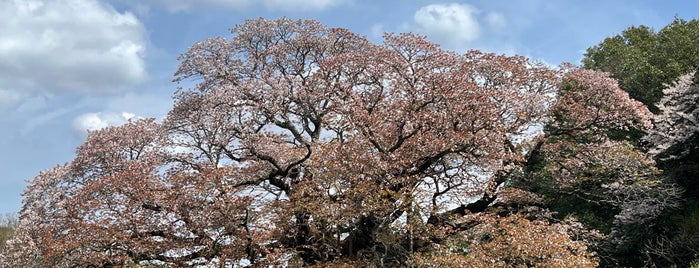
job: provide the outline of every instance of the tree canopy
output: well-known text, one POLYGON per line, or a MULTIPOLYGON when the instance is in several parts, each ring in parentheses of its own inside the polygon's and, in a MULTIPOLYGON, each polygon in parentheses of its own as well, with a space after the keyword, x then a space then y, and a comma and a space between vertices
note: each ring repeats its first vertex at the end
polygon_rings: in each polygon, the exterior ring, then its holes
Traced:
POLYGON ((662 90, 665 84, 669 84, 681 75, 699 70, 699 48, 696 44, 696 40, 699 40, 699 20, 688 21, 677 18, 674 21, 657 32, 646 26, 637 26, 631 27, 612 37, 607 38, 597 45, 589 48, 582 61, 585 68, 600 70, 611 73, 613 77, 617 79, 622 88, 628 92, 633 98, 642 102, 657 111, 655 106, 663 95, 662 90))
POLYGON ((326 27, 314 21, 256 19, 234 27, 230 38, 217 37, 196 43, 182 57, 175 81, 194 79, 197 85, 176 91, 174 107, 161 123, 152 119, 134 120, 121 126, 92 131, 72 161, 40 173, 27 187, 16 235, 7 244, 1 263, 20 267, 144 265, 168 266, 223 265, 438 267, 447 264, 468 266, 501 265, 564 267, 595 267, 601 262, 595 242, 608 236, 614 245, 623 245, 629 236, 628 227, 642 225, 676 203, 677 189, 662 183, 652 159, 612 133, 650 127, 652 115, 642 103, 632 100, 607 73, 564 65, 554 68, 520 57, 470 51, 462 54, 444 50, 414 34, 386 34, 382 44, 375 44, 344 29, 326 27), (551 198, 562 193, 608 208, 614 219, 612 232, 601 233, 581 224, 573 214, 561 217, 548 209, 551 198), (545 181, 552 193, 536 189, 536 181, 545 181))

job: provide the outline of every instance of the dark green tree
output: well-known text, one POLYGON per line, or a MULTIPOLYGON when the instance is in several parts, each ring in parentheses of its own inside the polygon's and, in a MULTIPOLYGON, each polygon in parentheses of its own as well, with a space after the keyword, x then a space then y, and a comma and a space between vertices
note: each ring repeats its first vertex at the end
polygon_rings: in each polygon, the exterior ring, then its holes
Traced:
POLYGON ((689 21, 677 17, 673 22, 656 32, 652 28, 645 26, 633 26, 612 37, 607 38, 600 43, 587 49, 582 62, 584 68, 606 71, 619 81, 620 87, 628 92, 631 97, 642 102, 651 108, 655 112, 659 112, 655 106, 662 96, 662 90, 665 84, 669 84, 679 76, 699 68, 699 48, 696 44, 699 39, 699 20, 694 19, 689 21))

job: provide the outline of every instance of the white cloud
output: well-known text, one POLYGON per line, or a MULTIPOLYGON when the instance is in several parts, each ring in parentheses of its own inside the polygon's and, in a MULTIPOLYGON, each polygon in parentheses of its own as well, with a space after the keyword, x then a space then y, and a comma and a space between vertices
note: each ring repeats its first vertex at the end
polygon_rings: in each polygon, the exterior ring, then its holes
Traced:
POLYGON ((507 26, 507 22, 503 14, 496 12, 489 12, 486 18, 486 19, 488 23, 492 28, 499 29, 503 28, 507 26))
POLYGON ((113 7, 94 0, 0 0, 0 16, 4 25, 0 28, 0 88, 6 89, 1 98, 7 99, 7 95, 41 91, 114 91, 144 81, 147 77, 143 59, 147 41, 144 26, 133 14, 117 12, 113 7), (11 90, 16 93, 6 93, 11 90))
POLYGON ((212 7, 230 9, 244 9, 256 6, 261 6, 268 10, 293 11, 318 11, 327 9, 341 5, 349 2, 353 0, 158 0, 156 1, 163 5, 172 12, 188 11, 200 7, 212 7))
POLYGON ((122 125, 132 118, 136 117, 136 115, 131 113, 125 112, 120 113, 108 112, 100 112, 96 113, 86 113, 81 115, 77 117, 73 120, 73 128, 79 133, 84 133, 89 130, 90 131, 98 130, 106 127, 122 125))
POLYGON ((480 31, 480 26, 475 16, 478 10, 471 5, 453 3, 449 4, 434 4, 422 7, 414 13, 414 21, 416 25, 416 31, 426 35, 433 41, 445 45, 456 45, 473 41, 479 37, 480 31))

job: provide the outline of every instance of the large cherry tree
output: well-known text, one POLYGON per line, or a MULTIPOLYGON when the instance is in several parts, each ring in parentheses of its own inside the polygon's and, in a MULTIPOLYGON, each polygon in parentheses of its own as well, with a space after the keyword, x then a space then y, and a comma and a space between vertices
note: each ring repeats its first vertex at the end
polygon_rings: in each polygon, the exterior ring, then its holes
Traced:
MULTIPOLYGON (((193 265, 277 265, 438 266, 445 263, 469 265, 500 263, 570 267, 595 266, 598 261, 581 232, 590 233, 573 220, 557 220, 544 207, 542 198, 515 183, 525 181, 525 168, 543 156, 562 189, 572 189, 582 181, 598 179, 583 171, 597 165, 613 165, 597 184, 618 197, 611 201, 624 209, 640 202, 623 188, 640 180, 615 155, 624 155, 627 144, 607 138, 612 131, 646 127, 649 113, 642 104, 632 100, 606 74, 570 67, 552 68, 519 56, 507 56, 471 51, 461 54, 444 50, 414 34, 386 34, 383 44, 374 44, 344 29, 328 28, 314 21, 271 20, 257 19, 232 28, 232 38, 213 38, 195 44, 182 56, 176 82, 196 81, 194 86, 177 90, 174 108, 161 123, 148 119, 91 132, 73 161, 40 173, 27 188, 16 237, 8 242, 2 261, 10 265, 30 266, 193 265)), ((646 168, 652 161, 632 153, 636 164, 646 168)), ((587 192, 591 199, 600 192, 587 192)))

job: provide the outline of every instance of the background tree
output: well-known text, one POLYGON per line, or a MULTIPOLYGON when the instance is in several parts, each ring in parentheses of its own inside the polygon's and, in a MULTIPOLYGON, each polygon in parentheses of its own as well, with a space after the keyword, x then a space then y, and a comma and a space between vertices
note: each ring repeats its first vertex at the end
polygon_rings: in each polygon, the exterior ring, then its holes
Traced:
POLYGON ((640 252, 637 240, 643 240, 645 232, 639 227, 647 228, 665 209, 676 206, 680 190, 663 182, 654 161, 627 142, 619 133, 627 133, 634 128, 643 129, 649 127, 651 114, 640 102, 629 100, 628 94, 619 87, 616 81, 604 73, 588 70, 573 70, 564 79, 560 90, 561 98, 551 109, 553 121, 545 126, 541 149, 533 156, 532 163, 527 168, 528 175, 519 187, 541 194, 559 219, 574 218, 580 220, 588 227, 605 233, 607 237, 594 246, 602 258, 602 266, 635 265, 632 258, 627 258, 621 252, 633 254, 640 252))
MULTIPOLYGON (((644 150, 648 150, 648 155, 656 160, 658 169, 665 171, 663 181, 667 184, 676 184, 683 189, 678 208, 666 212, 651 224, 657 227, 645 231, 645 238, 637 240, 635 248, 645 248, 648 262, 660 266, 676 265, 681 267, 688 266, 696 258, 697 250, 695 245, 699 244, 695 230, 699 229, 696 216, 699 208, 697 189, 697 150, 699 143, 696 126, 696 89, 699 49, 695 44, 699 34, 699 21, 677 19, 657 32, 645 26, 631 27, 615 37, 609 38, 588 50, 583 61, 585 67, 607 71, 620 81, 621 87, 634 97, 653 107, 657 114, 653 116, 654 127, 643 140, 644 150)), ((639 255, 637 251, 631 251, 618 257, 632 259, 639 255)))
MULTIPOLYGON (((532 265, 596 266, 598 259, 588 246, 593 241, 578 233, 596 233, 582 228, 575 220, 552 217, 540 196, 521 185, 529 179, 528 167, 547 161, 546 170, 572 171, 552 179, 573 193, 589 182, 597 186, 585 197, 592 200, 600 187, 624 184, 607 192, 614 208, 635 209, 664 188, 646 184, 655 180, 651 175, 626 172, 634 167, 605 154, 626 149, 626 144, 608 139, 608 133, 647 126, 649 111, 618 88, 612 79, 602 73, 565 66, 556 70, 519 56, 505 56, 475 51, 459 54, 443 50, 419 36, 408 34, 386 34, 383 44, 376 45, 344 29, 327 28, 315 21, 270 20, 256 19, 234 27, 232 39, 216 38, 196 43, 182 57, 176 80, 196 79, 196 86, 176 92, 174 108, 160 124, 151 119, 91 132, 73 161, 38 174, 26 190, 17 234, 4 253, 9 266, 52 266, 169 265, 173 266, 214 265, 347 265, 366 266, 437 265, 445 259, 432 259, 443 252, 461 252, 454 259, 475 264, 496 261, 532 265), (610 177, 588 175, 585 170, 611 164, 610 177), (541 247, 545 238, 555 238, 556 245, 541 247), (639 197, 630 193, 647 186, 648 190, 639 197), (490 242, 484 232, 496 238, 490 242), (532 252, 517 252, 524 247, 532 252)), ((638 214, 617 212, 623 218, 639 223, 670 204, 661 200, 638 214)))
POLYGON ((697 102, 699 98, 697 85, 691 81, 695 73, 692 72, 681 76, 662 90, 664 94, 658 105, 660 113, 653 117, 655 128, 644 138, 649 148, 649 154, 660 161, 662 167, 670 171, 668 180, 681 186, 685 189, 683 196, 683 206, 667 214, 661 221, 662 225, 656 237, 646 245, 646 249, 654 262, 663 265, 673 265, 688 266, 691 261, 695 261, 699 252, 699 195, 699 184, 696 178, 699 159, 697 155, 699 143, 697 136, 699 128, 697 102))
MULTIPOLYGON (((619 81, 620 86, 629 93, 631 97, 642 102, 650 107, 655 112, 659 111, 654 106, 662 96, 663 85, 671 83, 679 76, 699 69, 699 48, 695 44, 699 37, 699 20, 688 21, 676 18, 673 22, 656 32, 647 26, 636 26, 628 28, 617 35, 606 39, 599 44, 589 48, 585 54, 582 63, 585 68, 606 71, 619 81)), ((696 77, 694 81, 699 81, 696 77)))
POLYGON ((699 87, 693 83, 694 71, 680 76, 671 84, 667 85, 663 90, 663 96, 657 105, 661 112, 654 117, 654 127, 645 138, 648 144, 650 154, 660 160, 665 161, 686 157, 690 152, 691 147, 685 146, 688 142, 699 130, 699 111, 697 101, 699 101, 699 87))
POLYGON ((16 215, 7 213, 9 214, 0 215, 0 252, 5 247, 5 243, 13 236, 18 224, 18 220, 16 215))

